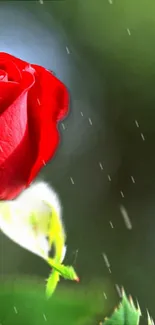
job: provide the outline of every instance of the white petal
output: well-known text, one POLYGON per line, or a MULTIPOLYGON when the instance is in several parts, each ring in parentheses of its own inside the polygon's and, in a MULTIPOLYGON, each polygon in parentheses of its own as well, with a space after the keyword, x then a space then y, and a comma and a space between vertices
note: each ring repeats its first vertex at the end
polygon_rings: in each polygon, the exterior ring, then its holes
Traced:
MULTIPOLYGON (((26 190, 16 199, 12 201, 7 201, 1 202, 0 207, 0 228, 5 234, 7 236, 15 242, 26 249, 43 258, 47 259, 50 248, 47 238, 49 222, 49 218, 51 217, 51 208, 47 204, 47 203, 51 206, 53 206, 61 220, 61 206, 57 195, 53 189, 49 187, 46 183, 42 182, 34 184, 26 190), (33 212, 35 215, 35 219, 37 223, 37 230, 33 227, 30 217, 31 219, 33 212), (8 214, 8 207, 10 211, 10 215, 9 219, 6 215, 6 211, 8 214)), ((62 259, 64 258, 66 251, 65 246, 62 255, 62 259)), ((63 230, 63 224, 62 227, 63 230)))

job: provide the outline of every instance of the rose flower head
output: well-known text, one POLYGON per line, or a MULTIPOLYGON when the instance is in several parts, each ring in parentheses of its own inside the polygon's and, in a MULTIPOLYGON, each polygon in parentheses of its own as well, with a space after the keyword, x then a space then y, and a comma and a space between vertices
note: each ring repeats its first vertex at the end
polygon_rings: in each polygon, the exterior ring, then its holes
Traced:
POLYGON ((26 62, 7 53, 0 52, 0 181, 0 199, 3 200, 13 199, 19 195, 24 189, 28 187, 35 178, 41 169, 53 156, 59 144, 59 133, 57 127, 57 123, 66 116, 68 112, 69 100, 68 92, 63 83, 59 80, 49 71, 43 67, 26 62))

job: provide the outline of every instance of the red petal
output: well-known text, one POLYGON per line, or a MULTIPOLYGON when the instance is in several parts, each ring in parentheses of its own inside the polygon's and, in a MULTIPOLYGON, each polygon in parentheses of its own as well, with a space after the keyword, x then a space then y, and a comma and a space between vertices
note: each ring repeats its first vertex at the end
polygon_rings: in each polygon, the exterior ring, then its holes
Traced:
POLYGON ((0 65, 1 63, 1 62, 5 62, 7 61, 12 62, 18 67, 19 71, 22 71, 28 64, 27 62, 20 59, 10 54, 4 52, 0 52, 0 65))
POLYGON ((31 172, 30 176, 28 180, 28 186, 33 180, 37 174, 44 165, 51 159, 55 152, 59 143, 59 133, 57 127, 57 123, 60 119, 64 118, 68 111, 69 101, 69 97, 68 92, 64 84, 60 81, 48 71, 42 67, 35 65, 31 65, 36 71, 36 81, 33 87, 29 93, 28 100, 28 111, 30 132, 34 150, 36 156, 36 160, 31 172))
POLYGON ((5 70, 0 72, 1 77, 0 82, 0 162, 0 199, 11 199, 16 197, 24 188, 30 184, 44 165, 54 154, 57 148, 59 141, 59 134, 57 128, 57 123, 60 119, 64 118, 68 111, 69 98, 67 90, 65 86, 47 70, 37 65, 31 65, 11 55, 0 52, 0 69, 5 70))
POLYGON ((28 125, 27 120, 27 97, 28 91, 32 86, 34 82, 34 78, 33 75, 27 72, 23 72, 23 77, 22 82, 20 88, 18 83, 5 82, 1 82, 0 87, 0 97, 2 94, 2 98, 6 98, 7 108, 1 113, 0 118, 0 130, 1 134, 0 139, 0 153, 1 151, 0 160, 0 199, 11 199, 21 192, 21 191, 25 186, 31 167, 34 161, 30 151, 31 145, 31 139, 29 139, 28 125), (9 97, 13 92, 13 90, 15 94, 18 90, 18 98, 10 104, 9 101, 9 97), (9 93, 8 100, 7 102, 7 96, 9 93))

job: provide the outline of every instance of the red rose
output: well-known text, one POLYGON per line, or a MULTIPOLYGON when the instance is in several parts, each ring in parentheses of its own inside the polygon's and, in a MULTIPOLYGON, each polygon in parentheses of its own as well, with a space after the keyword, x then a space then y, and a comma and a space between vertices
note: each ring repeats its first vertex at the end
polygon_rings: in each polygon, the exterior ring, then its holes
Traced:
POLYGON ((13 199, 25 188, 31 183, 45 163, 51 159, 55 152, 59 142, 59 135, 57 127, 57 123, 60 119, 64 118, 68 111, 69 97, 66 87, 53 75, 43 67, 25 62, 9 54, 0 52, 0 199, 13 199))

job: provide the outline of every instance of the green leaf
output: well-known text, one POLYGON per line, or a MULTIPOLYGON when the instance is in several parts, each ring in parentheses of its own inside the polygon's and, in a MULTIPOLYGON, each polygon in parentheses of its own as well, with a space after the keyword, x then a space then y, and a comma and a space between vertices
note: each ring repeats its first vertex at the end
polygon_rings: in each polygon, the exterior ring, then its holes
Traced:
POLYGON ((65 279, 71 280, 79 282, 79 279, 73 267, 71 266, 60 265, 60 272, 61 276, 65 279))
POLYGON ((138 325, 140 320, 141 312, 139 306, 136 308, 131 297, 128 299, 123 289, 122 294, 122 300, 118 307, 116 307, 113 313, 110 318, 106 318, 104 322, 103 321, 103 325, 138 325))
POLYGON ((50 258, 49 257, 48 262, 52 268, 54 268, 60 275, 61 276, 65 279, 71 280, 79 282, 79 279, 73 267, 71 266, 66 266, 62 264, 58 263, 54 260, 50 258))
POLYGON ((55 290, 60 279, 60 275, 61 276, 65 279, 77 281, 78 283, 79 279, 73 267, 71 266, 66 266, 56 262, 54 259, 49 258, 47 261, 48 262, 51 267, 52 265, 53 270, 48 279, 47 278, 46 291, 46 297, 49 299, 51 297, 55 290))
POLYGON ((59 281, 60 275, 59 277, 59 273, 55 270, 54 269, 47 280, 46 289, 46 296, 48 300, 51 297, 55 290, 59 281))

